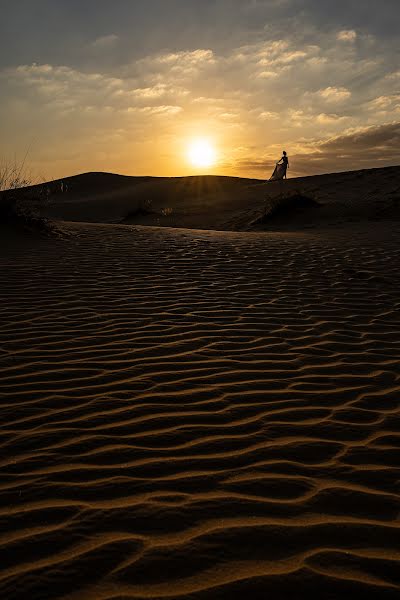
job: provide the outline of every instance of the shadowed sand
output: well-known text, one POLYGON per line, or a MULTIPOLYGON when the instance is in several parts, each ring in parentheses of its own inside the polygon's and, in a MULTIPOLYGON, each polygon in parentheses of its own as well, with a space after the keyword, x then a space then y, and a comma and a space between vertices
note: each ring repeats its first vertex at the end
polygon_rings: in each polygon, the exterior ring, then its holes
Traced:
POLYGON ((250 230, 259 228, 258 222, 279 196, 301 193, 317 201, 318 209, 292 214, 285 214, 271 223, 263 224, 263 229, 297 229, 301 227, 341 226, 346 223, 360 222, 378 222, 384 220, 400 220, 400 166, 349 172, 290 179, 282 182, 274 182, 226 177, 147 178, 143 177, 127 177, 103 173, 89 173, 65 179, 62 187, 68 191, 61 194, 61 182, 48 183, 51 193, 49 205, 43 212, 48 217, 81 222, 116 223, 221 230, 250 230))
POLYGON ((400 416, 399 223, 382 222, 303 231, 237 233, 106 224, 61 223, 64 237, 24 236, 8 232, 1 236, 0 303, 1 448, 0 513, 0 596, 9 599, 240 599, 354 598, 398 599, 400 590, 400 416))

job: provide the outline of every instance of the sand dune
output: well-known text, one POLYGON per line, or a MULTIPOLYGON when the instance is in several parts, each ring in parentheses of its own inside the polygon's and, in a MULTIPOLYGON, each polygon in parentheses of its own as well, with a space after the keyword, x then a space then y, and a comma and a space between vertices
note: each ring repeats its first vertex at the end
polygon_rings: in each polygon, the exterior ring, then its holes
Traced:
POLYGON ((47 184, 51 193, 48 206, 41 212, 48 217, 81 222, 116 223, 221 230, 249 230, 258 229, 281 230, 328 226, 342 226, 347 223, 359 222, 400 221, 400 167, 383 168, 290 179, 283 182, 273 182, 227 177, 200 177, 166 178, 126 177, 102 173, 90 173, 47 184), (288 196, 302 194, 316 201, 317 209, 302 211, 287 211, 273 219, 262 219, 282 196, 288 196))
MULTIPOLYGON (((109 600, 114 599, 264 599, 343 598, 398 599, 400 591, 400 433, 399 224, 383 222, 370 225, 352 224, 352 229, 318 228, 293 232, 239 233, 102 224, 61 223, 64 237, 22 236, 9 232, 1 237, 0 302, 1 451, 0 510, 0 596, 9 599, 109 600)), ((74 209, 83 211, 80 199, 74 209)))

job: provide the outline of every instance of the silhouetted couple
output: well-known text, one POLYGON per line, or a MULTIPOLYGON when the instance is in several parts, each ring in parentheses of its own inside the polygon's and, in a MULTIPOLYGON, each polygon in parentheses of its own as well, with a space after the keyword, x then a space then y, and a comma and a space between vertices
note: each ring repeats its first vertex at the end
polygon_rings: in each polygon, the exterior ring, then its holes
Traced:
POLYGON ((273 181, 286 179, 287 177, 287 170, 289 167, 289 162, 286 151, 283 151, 283 155, 281 159, 276 163, 276 166, 274 171, 269 181, 273 181))

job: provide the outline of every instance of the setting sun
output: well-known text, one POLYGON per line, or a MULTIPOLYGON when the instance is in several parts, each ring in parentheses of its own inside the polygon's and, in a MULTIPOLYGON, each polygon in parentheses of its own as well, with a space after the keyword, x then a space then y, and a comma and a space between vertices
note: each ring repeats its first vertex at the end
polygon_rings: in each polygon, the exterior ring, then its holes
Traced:
POLYGON ((188 149, 188 159, 192 165, 199 168, 210 167, 214 166, 216 162, 217 156, 216 151, 214 147, 210 141, 203 139, 197 139, 199 140, 192 141, 188 149))

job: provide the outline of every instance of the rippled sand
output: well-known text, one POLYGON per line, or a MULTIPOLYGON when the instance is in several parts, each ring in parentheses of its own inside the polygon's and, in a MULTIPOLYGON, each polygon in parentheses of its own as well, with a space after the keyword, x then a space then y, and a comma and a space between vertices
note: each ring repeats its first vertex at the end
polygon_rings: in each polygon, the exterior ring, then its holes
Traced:
POLYGON ((2 237, 1 246, 0 292, 1 462, 0 497, 0 597, 7 599, 251 599, 354 598, 400 598, 400 316, 399 226, 295 233, 246 234, 117 226, 69 224, 63 238, 2 237))

